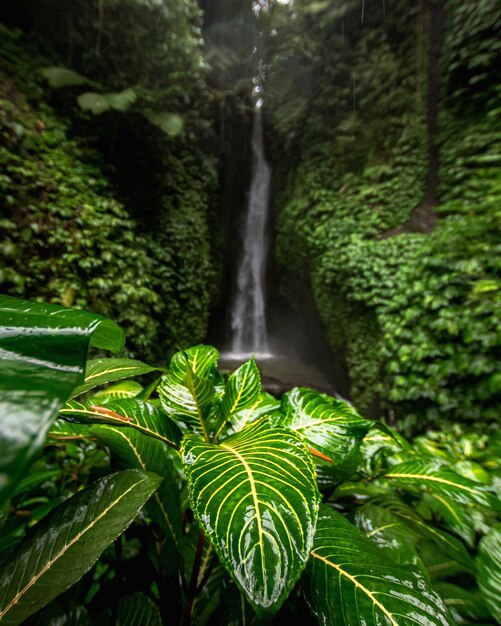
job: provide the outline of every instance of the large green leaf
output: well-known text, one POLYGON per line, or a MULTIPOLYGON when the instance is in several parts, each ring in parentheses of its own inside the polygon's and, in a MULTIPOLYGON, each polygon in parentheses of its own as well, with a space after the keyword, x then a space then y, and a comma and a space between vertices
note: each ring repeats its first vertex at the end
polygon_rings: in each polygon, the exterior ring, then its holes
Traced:
POLYGON ((277 421, 278 425, 292 429, 303 437, 313 449, 321 453, 338 465, 342 463, 358 449, 363 439, 374 423, 361 417, 352 406, 345 402, 331 398, 310 389, 302 388, 297 388, 283 395, 282 403, 282 417, 277 421))
POLYGON ((59 505, 32 530, 9 557, 0 576, 0 623, 7 625, 16 625, 41 608, 69 587, 88 571, 106 547, 125 530, 157 487, 161 479, 156 475, 134 470, 127 470, 107 476, 59 505))
POLYGON ((163 482, 147 503, 147 509, 163 530, 168 540, 179 547, 181 535, 181 512, 179 490, 176 483, 177 477, 171 456, 177 452, 172 451, 160 440, 147 436, 132 428, 122 428, 109 425, 97 425, 89 428, 89 434, 110 449, 112 456, 119 460, 124 467, 153 472, 163 478, 163 482))
POLYGON ((162 626, 162 621, 159 609, 152 600, 142 593, 137 592, 121 599, 118 604, 117 619, 116 626, 162 626))
POLYGON ((157 127, 169 137, 175 137, 183 131, 184 125, 183 119, 179 114, 160 111, 155 111, 146 109, 143 114, 149 122, 157 127))
POLYGON ((229 416, 230 425, 226 434, 233 434, 241 430, 246 426, 266 415, 272 418, 272 421, 276 421, 280 413, 280 402, 267 392, 261 392, 253 404, 246 408, 241 409, 237 412, 229 416))
POLYGON ((435 590, 439 593, 445 604, 448 608, 456 624, 464 624, 466 620, 473 620, 476 622, 490 619, 490 615, 478 593, 474 592, 468 591, 456 585, 444 582, 438 582, 434 584, 435 590))
POLYGON ((163 408, 170 417, 181 426, 185 425, 195 432, 203 434, 205 439, 209 441, 209 434, 207 423, 215 396, 215 389, 213 383, 207 379, 199 377, 188 370, 183 383, 177 383, 171 374, 167 374, 162 380, 159 387, 159 394, 163 408))
POLYGON ((116 426, 133 428, 143 433, 175 447, 180 443, 181 434, 177 426, 152 404, 135 398, 128 398, 106 403, 106 406, 99 406, 89 402, 83 403, 73 400, 67 403, 60 412, 62 417, 87 424, 111 424, 116 426))
POLYGON ((200 378, 212 379, 215 372, 216 366, 220 355, 217 349, 211 346, 203 345, 197 345, 182 351, 178 352, 173 356, 169 365, 169 372, 171 376, 171 381, 183 384, 187 373, 191 372, 200 378))
POLYGON ((454 626, 453 621, 439 596, 432 590, 424 576, 414 567, 394 564, 385 558, 381 551, 359 530, 338 513, 322 505, 318 521, 313 550, 306 570, 304 590, 308 603, 320 623, 334 626, 454 626))
POLYGON ((125 380, 105 388, 96 392, 93 396, 97 403, 112 401, 119 399, 132 398, 137 397, 145 391, 142 385, 135 381, 129 380, 125 380))
POLYGON ((182 454, 190 489, 190 497, 192 508, 206 535, 214 544, 222 562, 258 612, 265 610, 274 611, 278 609, 293 587, 305 565, 312 542, 318 507, 319 494, 316 485, 314 466, 310 456, 300 438, 294 433, 286 429, 272 427, 267 418, 263 418, 219 445, 205 443, 197 436, 186 436, 183 446, 182 454))
POLYGON ((430 510, 444 522, 452 532, 459 536, 470 548, 474 548, 476 537, 476 530, 475 521, 473 517, 477 511, 471 506, 466 506, 455 501, 445 497, 439 493, 426 493, 423 498, 423 504, 427 506, 430 510))
POLYGON ((434 463, 430 458, 402 463, 394 467, 384 476, 402 487, 413 491, 417 488, 433 492, 453 501, 466 505, 474 503, 499 511, 501 507, 501 502, 490 490, 487 486, 467 478, 458 474, 448 467, 440 463, 434 463))
POLYGON ((405 564, 418 564, 419 560, 416 548, 421 536, 400 518, 387 509, 373 504, 367 504, 357 509, 354 520, 356 525, 394 562, 405 564))
POLYGON ((145 374, 159 369, 148 365, 136 360, 120 358, 101 358, 88 361, 86 366, 85 375, 85 381, 73 392, 72 397, 75 397, 92 389, 98 386, 123 379, 145 374))
POLYGON ((105 349, 118 350, 123 347, 124 335, 117 325, 101 316, 92 313, 51 305, 47 305, 0 295, 0 502, 3 501, 44 443, 47 433, 60 408, 76 386, 83 382, 85 362, 89 344, 105 349))
POLYGON ((226 390, 222 402, 221 407, 224 417, 226 418, 235 413, 254 404, 258 398, 261 391, 261 385, 260 374, 254 359, 252 358, 242 365, 229 376, 226 386, 226 390))
POLYGON ((394 515, 412 528, 425 538, 431 540, 439 551, 448 556, 450 560, 454 561, 460 564, 470 571, 474 570, 474 562, 464 545, 460 540, 448 533, 437 528, 432 524, 422 519, 414 509, 395 496, 384 496, 377 501, 384 507, 388 509, 394 515))
POLYGON ((501 593, 501 524, 498 524, 482 539, 479 545, 479 552, 477 560, 478 574, 477 579, 481 594, 487 606, 497 621, 501 624, 501 605, 500 601, 501 593))

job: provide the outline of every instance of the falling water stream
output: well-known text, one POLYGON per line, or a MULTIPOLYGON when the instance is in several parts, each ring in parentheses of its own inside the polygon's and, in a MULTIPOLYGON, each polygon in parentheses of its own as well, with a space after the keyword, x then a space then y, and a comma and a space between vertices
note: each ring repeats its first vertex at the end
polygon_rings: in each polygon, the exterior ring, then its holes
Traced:
POLYGON ((266 284, 267 230, 271 168, 265 157, 264 151, 262 105, 262 101, 258 99, 254 108, 252 138, 252 175, 243 233, 243 248, 238 267, 236 292, 233 300, 231 314, 231 354, 244 356, 253 353, 264 355, 269 354, 269 347, 266 318, 266 299, 265 294, 266 284))
POLYGON ((258 75, 254 79, 253 95, 255 100, 252 131, 252 167, 250 187, 243 222, 241 245, 237 268, 237 275, 231 304, 231 331, 229 351, 222 354, 221 366, 232 371, 253 354, 261 369, 264 387, 278 394, 284 390, 300 384, 330 391, 330 384, 317 367, 307 364, 294 353, 295 333, 278 343, 276 336, 270 337, 267 320, 266 274, 269 245, 269 220, 270 188, 272 169, 265 156, 263 121, 262 79, 265 67, 260 62, 258 75))

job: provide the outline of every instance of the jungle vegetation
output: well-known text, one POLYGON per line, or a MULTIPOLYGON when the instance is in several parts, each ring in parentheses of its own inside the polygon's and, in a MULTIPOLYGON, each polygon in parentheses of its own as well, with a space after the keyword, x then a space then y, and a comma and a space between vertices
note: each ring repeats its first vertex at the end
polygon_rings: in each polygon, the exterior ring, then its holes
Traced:
POLYGON ((281 623, 389 626, 500 625, 501 561, 499 416, 501 136, 501 4, 494 0, 87 0, 20 0, 0 6, 0 294, 0 410, 0 624, 227 625, 281 623), (208 344, 214 320, 224 315, 235 258, 234 217, 244 202, 249 180, 253 80, 259 58, 265 68, 262 95, 268 157, 272 166, 272 291, 299 313, 306 298, 318 315, 344 400, 300 386, 277 398, 262 390, 259 370, 252 358, 232 373, 218 369, 219 352, 208 344))

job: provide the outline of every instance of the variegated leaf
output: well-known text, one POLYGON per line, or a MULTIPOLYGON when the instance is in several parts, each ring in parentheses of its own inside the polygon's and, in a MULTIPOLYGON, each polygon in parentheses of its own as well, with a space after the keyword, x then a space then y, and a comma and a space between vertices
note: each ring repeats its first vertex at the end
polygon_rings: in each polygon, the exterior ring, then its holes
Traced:
POLYGON ((119 380, 148 373, 159 369, 148 365, 136 360, 119 358, 105 358, 103 359, 96 359, 88 361, 86 365, 85 378, 83 384, 76 388, 70 398, 74 398, 98 386, 119 380))
POLYGON ((460 540, 448 533, 435 527, 435 526, 422 519, 413 508, 406 504, 399 498, 395 496, 387 496, 380 499, 378 503, 421 535, 433 542, 438 550, 449 557, 449 560, 456 562, 470 571, 474 570, 474 562, 464 545, 460 540))
POLYGON ((258 398, 261 390, 261 383, 260 374, 254 359, 252 358, 242 365, 229 376, 226 386, 226 391, 223 397, 221 407, 223 415, 225 418, 245 408, 252 406, 258 398))
POLYGON ((162 406, 166 412, 182 429, 185 424, 193 432, 202 434, 207 442, 209 438, 207 423, 215 396, 215 389, 213 383, 205 378, 201 378, 188 370, 182 383, 177 382, 175 377, 170 374, 163 377, 158 389, 162 406))
POLYGON ((143 386, 136 381, 126 380, 107 387, 95 393, 93 397, 95 399, 99 399, 98 403, 116 400, 119 399, 132 398, 138 396, 143 390, 143 386))
POLYGON ((479 547, 479 554, 477 560, 478 574, 477 579, 481 594, 487 606, 495 619, 501 624, 501 605, 500 601, 501 593, 501 524, 497 524, 481 541, 479 547))
POLYGON ((475 547, 476 533, 476 529, 474 517, 477 512, 472 506, 467 506, 445 497, 439 493, 426 493, 423 498, 423 504, 430 508, 433 514, 443 521, 450 530, 457 535, 471 548, 475 547))
POLYGON ((107 403, 105 407, 97 406, 91 402, 83 403, 76 401, 71 401, 67 403, 60 413, 62 417, 87 424, 105 423, 117 426, 134 428, 145 434, 160 440, 175 447, 180 443, 181 433, 174 423, 152 404, 138 399, 123 399, 107 403))
POLYGON ((394 467, 384 476, 403 488, 412 490, 423 489, 443 496, 448 499, 466 505, 474 503, 499 511, 501 507, 501 502, 486 485, 476 482, 458 474, 448 467, 440 463, 435 463, 431 460, 426 459, 402 463, 394 467))
POLYGON ((176 484, 177 478, 171 455, 176 453, 160 440, 146 435, 133 428, 124 428, 108 425, 96 425, 89 427, 90 435, 109 448, 111 455, 117 459, 125 469, 138 469, 155 473, 164 479, 148 502, 146 506, 152 517, 162 528, 169 541, 179 548, 181 536, 181 516, 180 495, 176 484))
POLYGON ((15 626, 37 611, 68 588, 89 570, 106 547, 117 538, 132 521, 162 480, 158 476, 135 470, 128 470, 109 475, 61 503, 29 532, 3 565, 0 575, 0 622, 6 626, 15 626))
POLYGON ((400 564, 416 564, 421 565, 416 548, 421 536, 400 518, 387 509, 373 504, 367 504, 357 509, 354 520, 357 527, 393 561, 400 564))
POLYGON ((305 439, 312 448, 337 465, 341 464, 359 448, 364 437, 374 424, 373 421, 362 418, 351 405, 346 402, 328 397, 310 389, 297 388, 283 395, 282 404, 282 418, 277 421, 278 425, 289 428, 305 439))
POLYGON ((220 356, 218 350, 212 346, 198 345, 176 353, 172 358, 169 367, 169 372, 171 380, 178 383, 183 384, 187 373, 191 372, 197 377, 211 380, 216 371, 216 366, 220 356))
POLYGON ((319 497, 312 460, 300 438, 293 432, 280 428, 273 428, 265 417, 244 430, 228 438, 221 445, 209 444, 194 436, 186 437, 181 451, 190 488, 190 497, 192 508, 206 535, 214 544, 220 559, 257 611, 276 611, 290 592, 304 567, 311 547, 317 514, 319 497))
POLYGON ((261 392, 254 403, 249 407, 240 410, 229 417, 229 421, 231 425, 228 429, 227 434, 233 434, 240 431, 246 426, 256 421, 265 415, 270 417, 273 423, 279 419, 280 407, 280 402, 267 392, 261 392))
POLYGON ((319 623, 331 626, 427 626, 454 626, 454 622, 439 596, 430 586, 425 577, 412 566, 397 565, 386 559, 380 550, 359 530, 338 513, 322 505, 318 521, 313 550, 305 574, 304 592, 307 600, 319 623))

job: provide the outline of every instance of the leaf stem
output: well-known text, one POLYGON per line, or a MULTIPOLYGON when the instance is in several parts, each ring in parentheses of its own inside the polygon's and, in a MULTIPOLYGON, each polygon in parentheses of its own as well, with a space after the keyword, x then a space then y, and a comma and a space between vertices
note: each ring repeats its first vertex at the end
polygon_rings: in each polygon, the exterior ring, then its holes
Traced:
POLYGON ((205 538, 203 531, 200 531, 198 543, 190 581, 187 592, 186 602, 181 624, 183 626, 190 626, 193 606, 197 593, 197 584, 203 551, 203 547, 205 538))

